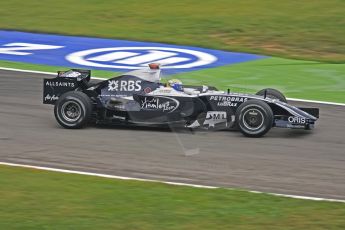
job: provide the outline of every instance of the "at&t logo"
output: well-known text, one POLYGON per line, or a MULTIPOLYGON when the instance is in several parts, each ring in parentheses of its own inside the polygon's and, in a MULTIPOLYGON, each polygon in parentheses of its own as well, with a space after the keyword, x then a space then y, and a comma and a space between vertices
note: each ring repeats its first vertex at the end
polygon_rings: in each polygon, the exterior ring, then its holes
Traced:
POLYGON ((192 68, 207 65, 214 62, 218 59, 210 54, 194 50, 177 48, 159 47, 112 47, 108 48, 102 48, 80 51, 70 54, 65 58, 69 61, 80 65, 104 68, 125 69, 137 69, 145 66, 149 63, 155 62, 163 64, 165 69, 175 69, 192 68))

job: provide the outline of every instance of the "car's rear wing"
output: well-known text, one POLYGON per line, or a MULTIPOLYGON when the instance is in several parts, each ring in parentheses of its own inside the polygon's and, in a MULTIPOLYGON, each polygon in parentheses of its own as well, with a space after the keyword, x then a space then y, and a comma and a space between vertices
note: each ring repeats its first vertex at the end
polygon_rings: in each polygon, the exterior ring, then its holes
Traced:
POLYGON ((90 80, 91 76, 91 70, 72 69, 67 71, 58 71, 57 75, 58 76, 52 79, 44 79, 43 90, 43 104, 54 104, 58 100, 59 96, 66 92, 78 89, 79 88, 86 88, 87 84, 90 80))

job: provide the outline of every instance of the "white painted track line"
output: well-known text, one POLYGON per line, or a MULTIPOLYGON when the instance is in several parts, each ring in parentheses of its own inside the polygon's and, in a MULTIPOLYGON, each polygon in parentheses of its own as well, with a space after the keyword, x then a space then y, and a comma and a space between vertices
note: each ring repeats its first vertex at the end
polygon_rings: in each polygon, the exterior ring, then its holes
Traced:
MULTIPOLYGON (((18 69, 12 68, 0 67, 0 70, 12 71, 16 72, 33 73, 48 75, 52 75, 56 76, 57 74, 56 72, 52 72, 38 71, 32 70, 18 69)), ((106 80, 106 78, 92 77, 92 79, 101 80, 106 80)))
POLYGON ((287 98, 288 100, 293 101, 303 102, 314 103, 321 104, 332 105, 341 106, 345 106, 345 103, 341 103, 331 102, 324 101, 310 100, 305 99, 291 98, 287 98))
POLYGON ((163 181, 147 179, 131 177, 118 176, 114 175, 105 174, 97 173, 87 172, 72 170, 53 168, 49 167, 37 166, 21 164, 5 162, 0 162, 0 165, 28 168, 41 170, 57 172, 72 174, 77 174, 81 175, 94 176, 98 177, 115 179, 126 180, 132 180, 150 182, 155 182, 173 185, 185 186, 192 187, 203 188, 214 189, 219 187, 199 185, 184 183, 175 182, 163 181))
POLYGON ((0 67, 0 70, 4 70, 11 71, 19 72, 34 73, 41 74, 52 75, 56 75, 57 73, 50 72, 38 71, 31 70, 19 69, 12 68, 0 67))
MULTIPOLYGON (((311 100, 294 98, 286 98, 289 100, 293 101, 297 101, 304 102, 321 104, 332 105, 341 106, 345 106, 345 103, 340 103, 324 101, 311 100)), ((0 67, 0 70, 14 71, 19 72, 33 73, 49 75, 55 75, 58 73, 40 71, 29 70, 12 68, 0 67)), ((92 79, 103 80, 105 80, 105 78, 93 77, 92 78, 92 79)))
MULTIPOLYGON (((194 187, 198 188, 211 189, 216 189, 221 187, 192 184, 166 181, 164 181, 147 179, 130 177, 126 177, 106 174, 87 172, 72 170, 53 168, 49 167, 37 166, 22 164, 13 163, 5 162, 0 162, 0 166, 1 165, 16 167, 20 167, 41 170, 50 171, 63 173, 83 175, 100 177, 105 178, 125 180, 132 180, 148 182, 153 182, 166 184, 180 186, 194 187)), ((307 200, 319 201, 338 202, 345 203, 345 200, 331 199, 316 197, 293 195, 274 193, 269 193, 257 191, 247 191, 253 193, 273 195, 275 196, 307 200)))

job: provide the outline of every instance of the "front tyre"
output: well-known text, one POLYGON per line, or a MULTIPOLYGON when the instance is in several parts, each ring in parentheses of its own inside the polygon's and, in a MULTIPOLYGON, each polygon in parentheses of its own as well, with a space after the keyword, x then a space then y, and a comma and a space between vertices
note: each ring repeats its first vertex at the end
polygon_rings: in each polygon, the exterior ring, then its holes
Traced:
POLYGON ((242 134, 248 137, 260 137, 266 134, 271 128, 273 124, 273 114, 272 110, 268 104, 262 101, 257 100, 253 99, 254 100, 249 100, 241 104, 238 108, 236 112, 236 120, 238 127, 242 134))
POLYGON ((87 95, 82 92, 76 91, 71 91, 61 95, 55 105, 54 110, 54 114, 57 121, 62 127, 70 129, 75 129, 82 128, 90 119, 92 111, 92 101, 87 95))
POLYGON ((256 93, 256 95, 264 96, 265 95, 270 98, 275 99, 277 99, 283 102, 287 103, 287 100, 283 93, 275 89, 269 88, 265 89, 263 89, 256 93))

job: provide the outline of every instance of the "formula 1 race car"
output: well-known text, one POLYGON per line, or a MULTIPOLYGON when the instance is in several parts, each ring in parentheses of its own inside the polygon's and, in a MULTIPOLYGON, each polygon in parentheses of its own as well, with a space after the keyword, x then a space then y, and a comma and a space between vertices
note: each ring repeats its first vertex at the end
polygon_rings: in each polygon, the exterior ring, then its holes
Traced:
POLYGON ((90 85, 91 71, 75 69, 64 71, 59 71, 57 77, 53 79, 44 79, 43 104, 53 104, 55 117, 58 123, 63 127, 72 129, 81 128, 90 122, 115 124, 155 126, 176 125, 192 129, 199 128, 213 128, 224 129, 235 128, 240 130, 247 137, 261 137, 273 127, 304 129, 312 129, 319 116, 319 108, 298 108, 288 104, 284 94, 274 89, 263 89, 254 95, 220 91, 210 86, 194 86, 182 85, 178 80, 172 81, 170 85, 161 83, 161 72, 160 65, 152 63, 147 69, 137 70, 90 85))

